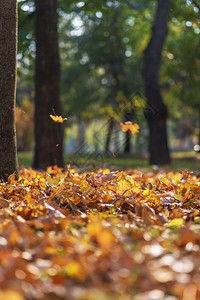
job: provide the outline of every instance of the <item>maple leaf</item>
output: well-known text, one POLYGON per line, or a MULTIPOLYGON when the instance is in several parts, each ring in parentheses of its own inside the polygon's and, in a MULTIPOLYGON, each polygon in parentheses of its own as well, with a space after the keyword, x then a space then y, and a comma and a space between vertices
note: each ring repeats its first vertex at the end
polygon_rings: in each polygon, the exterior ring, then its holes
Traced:
POLYGON ((128 121, 124 123, 120 123, 121 128, 123 132, 127 132, 129 129, 132 133, 133 134, 134 134, 138 132, 139 132, 139 128, 140 128, 138 124, 132 124, 132 122, 128 121))
POLYGON ((63 116, 58 116, 50 115, 51 119, 55 122, 58 123, 62 123, 66 120, 68 119, 66 118, 61 117, 63 116))

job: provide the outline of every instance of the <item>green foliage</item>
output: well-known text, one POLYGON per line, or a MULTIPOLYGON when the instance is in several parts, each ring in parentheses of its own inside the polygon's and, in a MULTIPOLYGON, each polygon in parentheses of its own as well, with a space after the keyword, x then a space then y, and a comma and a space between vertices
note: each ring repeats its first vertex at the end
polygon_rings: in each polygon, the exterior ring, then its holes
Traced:
POLYGON ((136 10, 129 7, 126 2, 120 1, 108 1, 103 4, 100 0, 86 3, 82 2, 72 6, 68 18, 61 20, 60 37, 63 41, 61 49, 61 57, 63 61, 63 94, 66 104, 66 108, 79 114, 84 110, 83 118, 93 109, 96 115, 101 111, 101 107, 107 107, 107 112, 111 106, 112 110, 119 109, 116 97, 120 93, 128 99, 132 93, 142 92, 141 72, 142 60, 142 52, 147 38, 148 26, 144 26, 142 35, 140 30, 150 16, 144 11, 140 16, 136 10), (67 33, 67 38, 63 37, 63 32, 67 33))
POLYGON ((199 19, 200 13, 194 5, 188 1, 175 1, 172 5, 170 25, 170 30, 163 54, 163 69, 162 67, 163 75, 162 82, 168 83, 168 87, 166 91, 167 95, 167 101, 170 105, 171 109, 171 114, 179 118, 184 117, 184 110, 188 116, 188 113, 192 115, 196 113, 196 110, 199 106, 198 92, 200 79, 199 69, 200 61, 199 56, 200 58, 199 36, 200 32, 199 23, 199 19), (192 110, 179 109, 184 106, 185 107, 191 106, 192 110))
POLYGON ((32 73, 33 65, 33 60, 35 56, 35 51, 34 28, 34 1, 28 0, 20 0, 22 1, 18 1, 18 76, 23 78, 25 74, 26 76, 26 82, 27 80, 27 74, 28 76, 28 80, 33 81, 33 71, 32 73))
MULTIPOLYGON (((123 111, 123 104, 136 108, 134 102, 130 100, 139 95, 142 100, 143 90, 142 74, 143 62, 143 52, 150 38, 152 24, 157 2, 153 0, 132 0, 104 1, 98 0, 82 2, 59 0, 59 23, 60 51, 62 71, 62 98, 64 109, 64 113, 72 121, 78 118, 89 120, 96 118, 103 118, 116 117, 118 111, 123 111)), ((163 57, 161 69, 161 85, 164 99, 169 108, 171 120, 175 120, 173 126, 174 132, 178 131, 179 121, 183 118, 190 119, 197 133, 197 116, 199 108, 198 94, 200 79, 199 71, 200 61, 199 33, 200 35, 199 20, 200 12, 191 1, 176 0, 171 2, 171 11, 169 23, 169 32, 167 40, 164 46, 163 57)), ((34 59, 35 55, 34 24, 34 1, 28 0, 19 0, 19 33, 18 56, 18 84, 17 100, 19 104, 22 100, 21 86, 30 86, 33 90, 34 59)))

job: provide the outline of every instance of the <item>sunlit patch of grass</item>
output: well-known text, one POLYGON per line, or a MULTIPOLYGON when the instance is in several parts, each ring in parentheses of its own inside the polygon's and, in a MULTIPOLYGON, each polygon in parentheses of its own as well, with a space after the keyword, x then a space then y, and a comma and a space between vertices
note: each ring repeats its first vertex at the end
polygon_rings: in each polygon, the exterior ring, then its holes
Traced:
POLYGON ((31 152, 18 152, 18 162, 20 167, 28 167, 28 168, 32 166, 33 158, 33 153, 31 152))

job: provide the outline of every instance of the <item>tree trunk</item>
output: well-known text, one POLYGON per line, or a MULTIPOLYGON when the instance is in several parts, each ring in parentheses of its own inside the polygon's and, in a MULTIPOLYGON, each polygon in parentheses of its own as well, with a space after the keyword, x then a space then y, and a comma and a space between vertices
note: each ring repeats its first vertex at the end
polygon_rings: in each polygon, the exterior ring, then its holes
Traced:
POLYGON ((77 144, 77 150, 78 150, 85 146, 86 142, 85 143, 86 135, 85 137, 86 131, 86 122, 83 120, 79 119, 78 124, 78 129, 77 144))
POLYGON ((107 135, 105 143, 105 153, 109 153, 110 151, 110 146, 111 138, 113 131, 114 124, 114 120, 111 118, 108 123, 108 128, 107 135))
POLYGON ((199 148, 198 152, 200 152, 200 107, 199 105, 198 112, 198 131, 199 129, 198 136, 198 142, 199 148))
MULTIPOLYGON (((126 154, 130 154, 131 152, 131 134, 129 130, 126 132, 125 133, 125 140, 124 153, 126 154)), ((124 118, 124 122, 128 122, 128 121, 132 122, 134 117, 134 109, 132 108, 131 107, 130 111, 125 111, 124 118)))
POLYGON ((17 43, 17 0, 7 0, 5 1, 0 1, 0 71, 1 69, 0 76, 0 180, 7 181, 9 175, 15 172, 17 177, 18 171, 17 157, 16 150, 16 134, 14 118, 15 112, 16 81, 16 65, 17 43))
POLYGON ((170 157, 167 138, 167 130, 166 121, 168 113, 167 108, 163 102, 162 97, 160 90, 159 79, 159 72, 161 61, 161 56, 164 43, 168 32, 167 23, 169 15, 170 5, 170 0, 157 0, 157 9, 155 17, 154 24, 152 30, 152 35, 149 43, 144 53, 144 72, 143 74, 144 78, 145 92, 147 100, 147 104, 145 114, 148 124, 150 132, 149 143, 150 160, 150 164, 161 165, 170 164, 170 157))
POLYGON ((63 124, 56 123, 50 118, 50 114, 62 115, 62 106, 60 98, 60 65, 58 47, 58 40, 57 25, 58 21, 57 10, 57 0, 35 0, 36 9, 35 18, 36 54, 35 79, 35 149, 33 167, 35 168, 44 169, 48 166, 56 164, 61 167, 63 167, 63 124))
POLYGON ((118 154, 119 153, 120 145, 119 134, 121 130, 121 128, 118 121, 115 121, 114 128, 114 154, 118 154))
POLYGON ((126 132, 125 133, 125 142, 124 153, 126 154, 130 154, 131 150, 131 134, 129 130, 126 132))

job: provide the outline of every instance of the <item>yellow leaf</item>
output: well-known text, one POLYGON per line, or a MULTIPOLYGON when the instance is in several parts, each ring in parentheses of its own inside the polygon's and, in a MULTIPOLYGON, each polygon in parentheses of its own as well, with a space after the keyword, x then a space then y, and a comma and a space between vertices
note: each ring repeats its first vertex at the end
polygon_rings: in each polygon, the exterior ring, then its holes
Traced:
POLYGON ((78 261, 72 260, 73 261, 69 261, 66 266, 65 269, 66 272, 69 277, 74 278, 81 280, 84 280, 85 278, 85 273, 82 267, 78 261))
POLYGON ((100 232, 102 229, 102 225, 99 223, 90 223, 89 225, 88 223, 87 230, 89 235, 93 237, 97 236, 100 232))
POLYGON ((115 237, 109 230, 105 229, 101 230, 101 231, 97 237, 97 240, 100 245, 103 249, 104 250, 110 250, 110 248, 113 244, 115 241, 115 237))
POLYGON ((95 239, 103 250, 109 250, 112 245, 115 241, 115 237, 109 230, 104 228, 101 223, 97 222, 98 223, 92 223, 88 224, 87 231, 88 229, 88 234, 95 239))
POLYGON ((138 132, 139 132, 139 128, 140 128, 138 124, 132 124, 132 122, 128 121, 129 122, 121 123, 120 124, 122 131, 127 132, 129 129, 132 133, 133 134, 134 134, 138 132))
POLYGON ((24 197, 27 202, 28 205, 33 206, 35 204, 35 200, 33 198, 31 194, 28 194, 24 197))
POLYGON ((50 115, 50 116, 54 122, 58 123, 62 123, 66 120, 68 119, 66 118, 61 117, 63 116, 58 116, 50 115))
POLYGON ((182 218, 176 218, 172 220, 167 224, 167 227, 175 227, 179 228, 183 225, 184 225, 185 222, 184 221, 182 218))
POLYGON ((147 189, 143 191, 143 195, 149 195, 150 192, 148 188, 147 189))
POLYGON ((25 298, 24 299, 23 295, 16 291, 12 290, 3 290, 5 291, 0 291, 0 299, 13 300, 24 300, 25 298))

